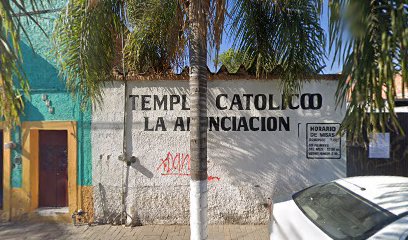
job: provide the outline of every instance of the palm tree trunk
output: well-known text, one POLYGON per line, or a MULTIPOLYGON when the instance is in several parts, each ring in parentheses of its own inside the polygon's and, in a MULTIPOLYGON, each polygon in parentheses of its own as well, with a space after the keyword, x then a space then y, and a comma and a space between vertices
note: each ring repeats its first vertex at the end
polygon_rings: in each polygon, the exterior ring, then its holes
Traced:
POLYGON ((204 1, 196 0, 191 0, 189 5, 190 43, 190 49, 189 53, 190 63, 190 116, 191 120, 190 125, 190 144, 191 166, 190 197, 190 221, 191 239, 196 240, 207 239, 208 234, 207 229, 207 212, 208 208, 207 199, 207 52, 206 33, 207 29, 205 12, 203 6, 204 1))

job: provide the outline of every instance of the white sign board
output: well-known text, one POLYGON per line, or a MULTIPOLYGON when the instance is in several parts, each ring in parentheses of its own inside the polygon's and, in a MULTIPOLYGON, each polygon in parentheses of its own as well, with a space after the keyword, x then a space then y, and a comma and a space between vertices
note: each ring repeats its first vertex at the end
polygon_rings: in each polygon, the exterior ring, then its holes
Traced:
POLYGON ((390 158, 390 133, 375 133, 370 135, 369 142, 369 158, 384 158, 386 159, 390 158))
POLYGON ((307 145, 306 154, 308 159, 341 159, 341 137, 336 133, 339 129, 340 125, 339 123, 308 123, 306 131, 307 131, 306 139, 307 145))

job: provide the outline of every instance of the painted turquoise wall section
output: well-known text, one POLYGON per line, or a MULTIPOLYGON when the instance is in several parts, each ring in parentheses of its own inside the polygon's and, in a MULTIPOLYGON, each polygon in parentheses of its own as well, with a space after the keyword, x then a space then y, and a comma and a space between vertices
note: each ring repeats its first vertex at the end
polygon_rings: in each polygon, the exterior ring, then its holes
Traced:
MULTIPOLYGON (((91 127, 91 110, 81 112, 79 103, 73 100, 70 94, 65 89, 64 82, 59 78, 54 56, 51 52, 51 41, 47 38, 52 35, 53 25, 58 13, 43 14, 38 16, 37 20, 48 35, 48 37, 29 19, 23 21, 30 38, 34 52, 26 38, 21 43, 23 58, 23 69, 30 83, 30 98, 25 97, 25 111, 21 118, 21 122, 30 121, 77 121, 78 132, 77 135, 78 145, 77 149, 78 153, 78 176, 77 181, 79 185, 86 186, 92 185, 91 143, 90 137, 91 127), (42 98, 43 94, 47 95, 54 109, 54 113, 49 113, 48 108, 42 98)), ((17 188, 21 187, 22 181, 22 176, 21 164, 17 161, 21 154, 21 144, 19 144, 19 147, 12 152, 12 187, 17 188)), ((66 3, 60 0, 58 1, 52 1, 44 6, 45 9, 57 9, 66 3)), ((21 130, 20 128, 15 128, 12 134, 14 141, 21 143, 21 130)))
MULTIPOLYGON (((18 144, 16 149, 11 152, 12 166, 12 170, 11 179, 12 187, 21 187, 22 185, 22 179, 21 177, 22 167, 19 163, 17 159, 19 157, 21 157, 21 144, 18 144)), ((11 138, 13 142, 17 143, 21 143, 21 128, 17 126, 11 134, 11 138)))

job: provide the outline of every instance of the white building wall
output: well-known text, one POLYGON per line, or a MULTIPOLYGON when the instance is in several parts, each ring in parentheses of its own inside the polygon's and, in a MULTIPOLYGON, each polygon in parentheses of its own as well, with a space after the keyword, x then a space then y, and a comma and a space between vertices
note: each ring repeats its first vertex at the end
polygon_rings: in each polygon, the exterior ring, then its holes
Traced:
MULTIPOLYGON (((229 116, 246 117, 247 121, 252 116, 277 117, 289 117, 290 131, 208 131, 209 215, 210 223, 265 223, 269 217, 264 205, 270 196, 276 202, 290 198, 291 194, 309 185, 346 176, 345 138, 341 138, 341 147, 339 159, 312 159, 306 157, 306 123, 340 123, 344 115, 344 108, 335 108, 335 92, 338 81, 326 80, 305 82, 301 93, 318 93, 322 95, 322 107, 318 110, 256 110, 252 101, 250 110, 218 110, 215 105, 215 99, 220 94, 228 94, 230 102, 234 94, 274 94, 275 101, 280 101, 281 92, 278 80, 217 80, 209 82, 208 105, 208 116, 229 116)), ((135 110, 128 109, 130 123, 127 128, 129 138, 127 143, 132 155, 138 160, 128 168, 118 158, 122 151, 124 91, 124 84, 119 82, 106 86, 103 107, 93 112, 92 125, 93 177, 95 206, 95 215, 97 220, 105 221, 114 219, 121 209, 122 188, 126 190, 126 210, 135 223, 173 224, 178 223, 187 224, 189 217, 189 172, 188 168, 189 150, 189 131, 173 131, 177 117, 187 118, 189 110, 182 110, 180 104, 174 105, 174 110, 141 110, 141 95, 188 95, 188 81, 137 81, 129 82, 131 94, 140 96, 136 100, 135 110), (168 131, 145 131, 145 117, 149 118, 149 128, 157 122, 158 117, 163 117, 168 131)), ((145 107, 153 107, 153 97, 145 107)), ((227 103, 222 96, 222 106, 227 103)))

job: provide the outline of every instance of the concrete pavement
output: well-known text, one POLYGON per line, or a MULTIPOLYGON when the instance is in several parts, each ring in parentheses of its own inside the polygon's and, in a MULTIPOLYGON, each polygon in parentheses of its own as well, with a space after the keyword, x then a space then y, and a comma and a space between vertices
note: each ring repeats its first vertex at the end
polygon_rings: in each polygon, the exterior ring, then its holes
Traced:
MULTIPOLYGON (((157 240, 163 239, 170 240, 180 240, 189 239, 190 231, 188 225, 152 225, 132 227, 128 227, 108 225, 97 225, 87 226, 89 225, 73 226, 72 224, 50 223, 36 223, 22 222, 14 223, 8 223, 0 224, 0 239, 71 239, 75 240, 86 239, 105 239, 109 240, 124 239, 157 240)), ((268 239, 267 226, 263 225, 209 225, 209 240, 261 240, 268 239)))

